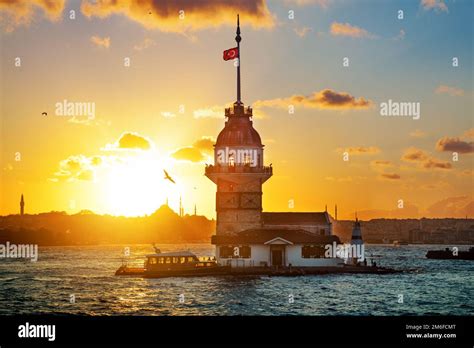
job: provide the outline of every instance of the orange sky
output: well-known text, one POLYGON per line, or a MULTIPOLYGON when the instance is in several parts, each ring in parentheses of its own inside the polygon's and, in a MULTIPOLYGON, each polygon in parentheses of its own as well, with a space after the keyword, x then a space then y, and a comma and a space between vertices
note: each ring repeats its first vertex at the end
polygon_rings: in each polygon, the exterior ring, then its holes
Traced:
POLYGON ((25 195, 27 213, 59 210, 74 213, 86 208, 101 214, 143 215, 151 213, 167 200, 177 212, 180 195, 187 214, 195 210, 209 217, 215 217, 215 185, 203 175, 205 163, 212 163, 212 143, 224 124, 224 107, 235 100, 235 70, 232 62, 222 62, 222 51, 235 45, 235 13, 240 11, 242 22, 242 76, 244 104, 254 106, 254 124, 265 145, 265 163, 273 165, 274 175, 264 186, 264 211, 322 211, 327 203, 331 214, 337 202, 340 218, 353 218, 356 209, 361 217, 461 217, 474 215, 473 190, 473 146, 472 36, 468 14, 473 4, 465 1, 451 4, 449 10, 404 4, 407 20, 397 21, 397 3, 386 7, 325 2, 204 1, 194 5, 176 1, 169 13, 151 1, 122 1, 118 7, 105 0, 95 7, 91 2, 58 2, 48 7, 42 2, 19 2, 0 5, 2 61, 1 107, 1 214, 18 213, 21 192, 25 195), (390 101, 421 103, 421 117, 381 117, 381 103, 390 101), (78 109, 60 110, 64 101, 94 105, 93 117, 78 109), (163 168, 169 172, 177 184, 164 180, 163 168), (454 69, 451 59, 456 55, 461 63, 454 69), (344 57, 350 57, 350 66, 343 66, 344 57), (289 19, 289 10, 296 12, 296 19, 289 19), (294 209, 288 207, 289 199, 294 201, 294 209))

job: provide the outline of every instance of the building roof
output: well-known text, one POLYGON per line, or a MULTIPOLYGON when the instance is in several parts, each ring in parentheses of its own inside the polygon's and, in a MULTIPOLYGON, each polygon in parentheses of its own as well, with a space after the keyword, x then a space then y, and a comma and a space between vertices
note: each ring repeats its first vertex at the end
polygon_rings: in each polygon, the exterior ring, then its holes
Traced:
POLYGON ((325 212, 262 212, 262 220, 264 225, 313 225, 326 224, 330 223, 329 215, 325 212))
POLYGON ((215 146, 217 147, 232 146, 251 146, 262 147, 261 137, 257 131, 253 127, 251 118, 252 114, 251 108, 246 109, 241 105, 234 105, 234 108, 226 110, 226 115, 228 119, 225 124, 225 126, 219 134, 217 138, 215 146))
POLYGON ((239 232, 235 235, 227 236, 218 236, 216 235, 212 237, 212 244, 263 244, 277 238, 283 239, 294 244, 308 243, 315 244, 330 244, 334 242, 341 243, 338 237, 333 235, 329 236, 325 235, 316 235, 307 231, 299 229, 298 230, 278 229, 250 229, 239 232))

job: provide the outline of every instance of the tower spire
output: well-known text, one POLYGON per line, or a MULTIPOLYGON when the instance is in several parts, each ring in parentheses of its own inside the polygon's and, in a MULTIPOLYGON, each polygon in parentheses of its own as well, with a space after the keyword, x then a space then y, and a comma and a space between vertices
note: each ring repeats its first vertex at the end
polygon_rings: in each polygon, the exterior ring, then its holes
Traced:
POLYGON ((237 77, 237 104, 240 105, 242 104, 241 99, 241 89, 240 68, 241 60, 240 41, 241 43, 240 29, 239 14, 237 14, 237 26, 236 35, 235 39, 237 43, 238 52, 238 56, 237 77))

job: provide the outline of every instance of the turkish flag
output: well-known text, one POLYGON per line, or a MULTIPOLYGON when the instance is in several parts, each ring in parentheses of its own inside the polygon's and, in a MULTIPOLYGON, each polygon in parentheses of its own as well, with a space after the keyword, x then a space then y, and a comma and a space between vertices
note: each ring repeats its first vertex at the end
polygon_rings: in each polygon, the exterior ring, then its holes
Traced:
POLYGON ((234 59, 239 57, 239 54, 238 47, 235 47, 224 51, 223 54, 223 58, 225 61, 234 59))

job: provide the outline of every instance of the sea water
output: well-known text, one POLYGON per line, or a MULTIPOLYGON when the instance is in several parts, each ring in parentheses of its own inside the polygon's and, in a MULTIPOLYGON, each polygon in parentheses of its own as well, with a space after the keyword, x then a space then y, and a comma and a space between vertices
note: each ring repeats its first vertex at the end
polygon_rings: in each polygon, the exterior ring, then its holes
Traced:
MULTIPOLYGON (((466 260, 430 260, 425 257, 427 250, 445 249, 445 246, 425 245, 395 247, 376 245, 366 245, 366 257, 379 265, 409 270, 405 273, 381 275, 369 274, 343 274, 290 277, 235 277, 229 276, 211 277, 146 279, 139 277, 118 277, 113 274, 121 264, 124 249, 129 246, 131 256, 139 258, 154 251, 150 245, 113 245, 105 246, 39 247, 38 262, 19 259, 0 259, 0 315, 30 314, 128 315, 354 315, 474 315, 474 262, 466 260)), ((168 245, 156 245, 164 252, 189 248, 199 256, 213 255, 214 246, 208 244, 168 245)), ((468 249, 467 245, 459 250, 468 249)))

